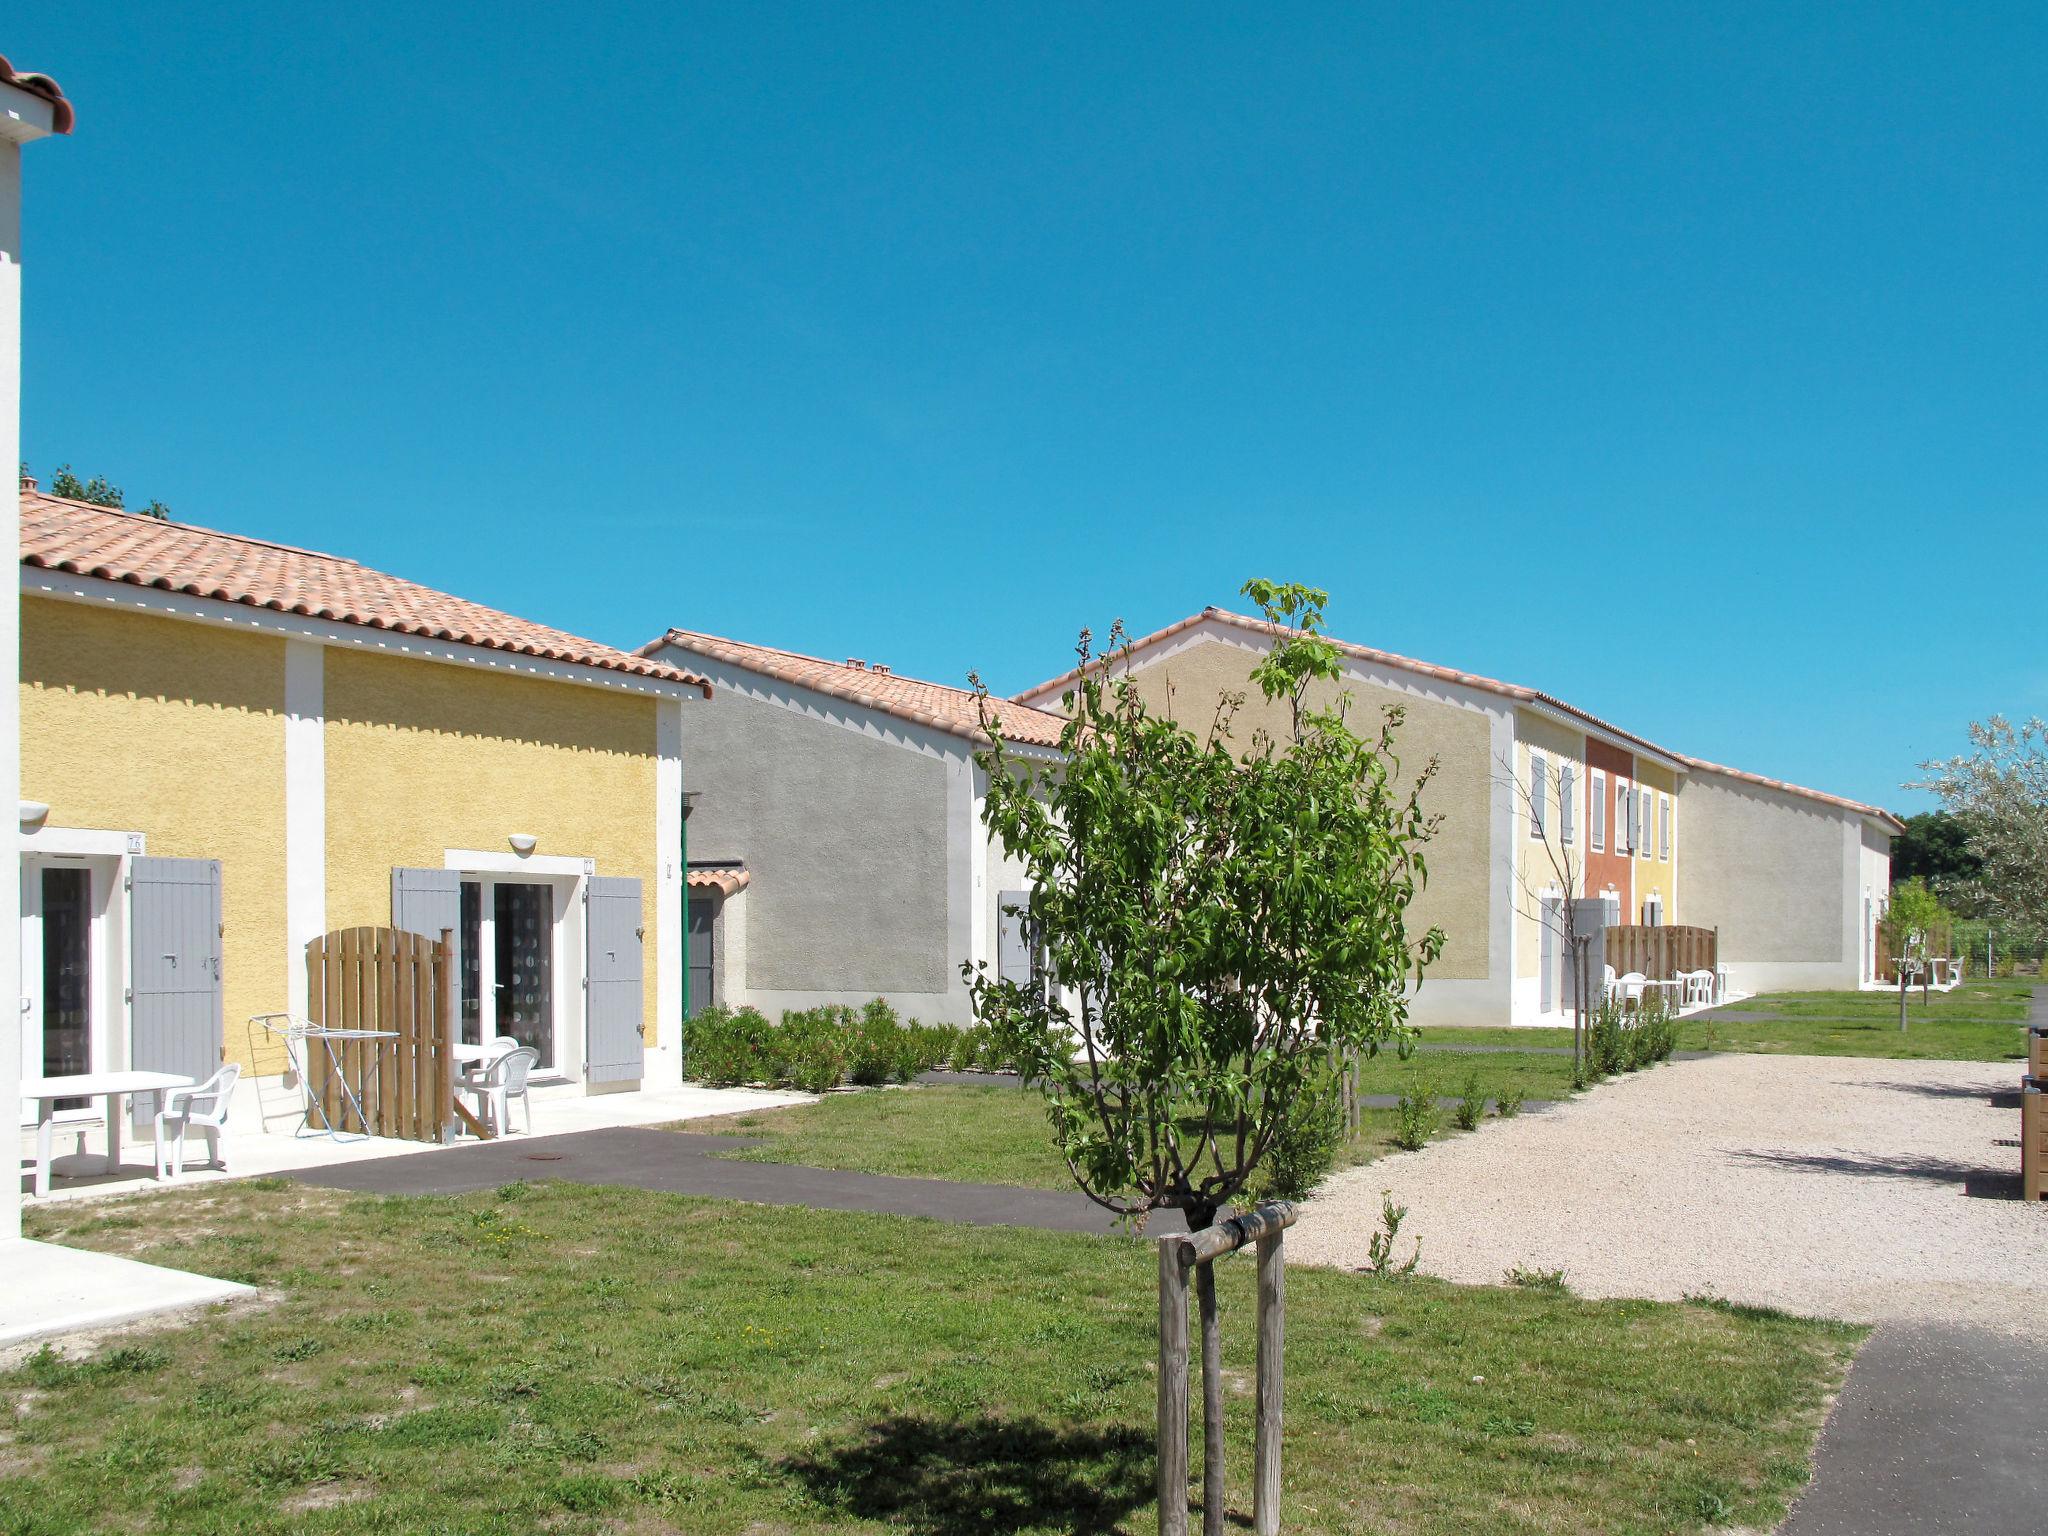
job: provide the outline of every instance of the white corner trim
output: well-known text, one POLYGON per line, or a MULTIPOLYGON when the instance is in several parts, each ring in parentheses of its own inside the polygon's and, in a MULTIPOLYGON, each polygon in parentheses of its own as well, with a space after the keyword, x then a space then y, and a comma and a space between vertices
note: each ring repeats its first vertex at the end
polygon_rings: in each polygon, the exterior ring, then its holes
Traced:
POLYGON ((420 637, 363 625, 344 624, 240 603, 200 597, 36 567, 22 566, 20 592, 27 595, 211 624, 245 632, 281 636, 360 652, 459 665, 610 691, 684 700, 702 697, 696 686, 489 648, 420 637))
POLYGON ((296 1016, 306 1018, 309 1004, 307 975, 303 958, 306 944, 325 932, 326 832, 324 737, 324 647, 313 641, 294 639, 286 642, 284 673, 285 713, 285 798, 288 1008, 296 1016))
POLYGON ((680 1073, 679 1032, 682 1024, 684 947, 683 922, 684 891, 682 798, 684 787, 682 758, 683 712, 679 702, 664 700, 657 704, 656 725, 657 762, 655 779, 656 877, 655 901, 656 943, 656 1049, 669 1051, 680 1073))

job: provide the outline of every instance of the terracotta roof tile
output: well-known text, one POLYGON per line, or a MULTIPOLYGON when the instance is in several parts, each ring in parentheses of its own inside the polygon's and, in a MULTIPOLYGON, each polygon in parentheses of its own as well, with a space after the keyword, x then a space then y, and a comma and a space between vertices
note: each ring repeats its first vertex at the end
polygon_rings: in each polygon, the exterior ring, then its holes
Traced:
MULTIPOLYGON (((1340 640, 1331 640, 1344 654, 1518 701, 1544 705, 1620 739, 1690 769, 1711 772, 1851 810, 1903 831, 1903 822, 1884 809, 1789 783, 1706 762, 1660 746, 1541 691, 1340 640)), ((1208 620, 1269 636, 1279 633, 1281 626, 1212 606, 1131 643, 1134 650, 1145 649, 1208 620)), ((1064 690, 1081 675, 1079 667, 1013 696, 1018 703, 1064 690)))
POLYGON ((731 897, 750 883, 750 874, 745 868, 723 867, 695 867, 686 871, 686 884, 692 890, 716 891, 723 897, 731 897))
POLYGON ((48 75, 15 69, 4 55, 0 55, 0 83, 8 84, 50 101, 53 111, 53 131, 61 136, 71 133, 75 120, 73 104, 65 95, 60 85, 48 75))
POLYGON ((709 685, 693 674, 382 573, 346 558, 71 500, 24 488, 21 493, 21 564, 219 601, 695 686, 709 696, 709 685))
MULTIPOLYGON (((971 740, 984 741, 978 697, 972 690, 901 676, 882 668, 826 660, 784 650, 734 641, 702 633, 671 629, 660 639, 643 646, 639 654, 650 655, 670 644, 699 656, 741 668, 971 740)), ((1056 747, 1065 724, 1064 717, 1009 700, 992 697, 988 702, 1008 742, 1039 747, 1056 747)))

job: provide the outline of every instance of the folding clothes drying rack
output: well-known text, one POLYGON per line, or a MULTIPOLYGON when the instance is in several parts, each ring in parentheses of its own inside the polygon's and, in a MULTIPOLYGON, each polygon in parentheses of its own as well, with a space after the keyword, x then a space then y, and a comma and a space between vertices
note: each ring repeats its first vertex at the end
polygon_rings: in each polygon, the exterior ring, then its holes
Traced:
POLYGON ((340 1144, 369 1139, 369 1131, 350 1132, 344 1129, 351 1109, 358 1124, 367 1127, 369 1122, 356 1085, 350 1082, 336 1044, 342 1042, 399 1038, 397 1031, 325 1027, 282 1012, 251 1016, 250 1021, 281 1041, 307 1106, 294 1138, 324 1136, 340 1144), (313 1094, 308 1067, 312 1048, 316 1046, 323 1051, 329 1068, 328 1080, 339 1085, 344 1107, 341 1125, 334 1124, 320 1095, 313 1094), (311 1124, 316 1113, 321 1123, 317 1129, 311 1124))

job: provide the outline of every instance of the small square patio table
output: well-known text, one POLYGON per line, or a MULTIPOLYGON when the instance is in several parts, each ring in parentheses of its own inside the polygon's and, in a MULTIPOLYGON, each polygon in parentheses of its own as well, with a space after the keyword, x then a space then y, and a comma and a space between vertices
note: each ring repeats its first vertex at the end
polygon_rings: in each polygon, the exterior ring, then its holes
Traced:
POLYGON ((110 1174, 119 1168, 121 1145, 121 1101, 127 1095, 196 1086, 196 1080, 188 1076, 148 1070, 131 1070, 23 1078, 20 1087, 22 1098, 38 1101, 37 1147, 34 1192, 39 1197, 48 1194, 57 1101, 71 1097, 106 1098, 107 1148, 105 1167, 110 1174))

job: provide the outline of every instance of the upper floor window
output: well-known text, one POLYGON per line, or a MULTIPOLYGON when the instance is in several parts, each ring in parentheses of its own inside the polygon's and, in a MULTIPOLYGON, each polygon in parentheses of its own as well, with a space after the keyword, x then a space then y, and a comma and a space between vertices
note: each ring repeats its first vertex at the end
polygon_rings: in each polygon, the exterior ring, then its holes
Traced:
POLYGON ((1533 753, 1530 760, 1528 795, 1530 810, 1530 837, 1542 838, 1547 830, 1548 770, 1546 759, 1533 753))
POLYGON ((1617 853, 1629 853, 1633 847, 1632 826, 1634 810, 1633 789, 1626 780, 1618 780, 1615 793, 1615 844, 1617 853))
POLYGON ((1566 763, 1560 766, 1559 785, 1560 807, 1560 839, 1562 844, 1568 846, 1574 843, 1576 834, 1578 769, 1572 763, 1566 763))
POLYGON ((1661 860, 1668 861, 1671 855, 1673 820, 1673 806, 1669 795, 1660 795, 1659 855, 1661 860))
POLYGON ((1654 818, 1655 793, 1646 787, 1640 789, 1637 798, 1638 816, 1635 841, 1638 854, 1646 859, 1654 856, 1655 823, 1654 818))
POLYGON ((1590 774, 1589 844, 1592 851, 1604 851, 1606 843, 1607 805, 1607 786, 1605 773, 1596 769, 1590 774))

